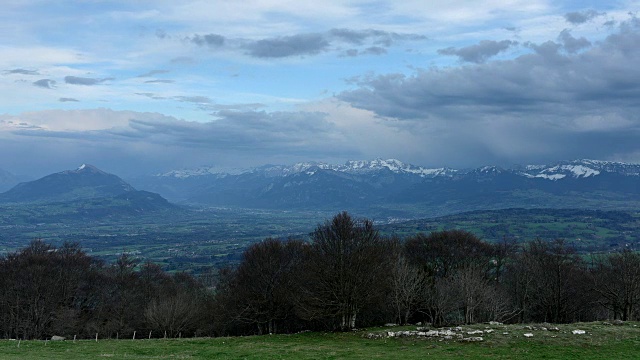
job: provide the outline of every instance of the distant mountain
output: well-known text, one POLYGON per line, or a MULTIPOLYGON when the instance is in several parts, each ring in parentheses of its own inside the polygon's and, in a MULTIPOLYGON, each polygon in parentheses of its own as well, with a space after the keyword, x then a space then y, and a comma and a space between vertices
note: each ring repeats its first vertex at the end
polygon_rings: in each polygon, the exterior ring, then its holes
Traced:
POLYGON ((82 164, 79 168, 55 173, 33 181, 20 183, 5 193, 0 194, 0 207, 4 217, 2 221, 12 223, 46 223, 82 221, 90 221, 108 218, 124 218, 135 215, 179 211, 179 208, 169 202, 158 194, 145 191, 139 191, 117 176, 100 170, 94 166, 82 164))
POLYGON ((37 202, 64 202, 88 199, 120 196, 126 194, 132 194, 136 192, 134 188, 122 179, 115 175, 104 172, 93 166, 83 164, 79 168, 55 173, 33 181, 20 183, 4 193, 0 194, 0 202, 22 203, 37 202))
POLYGON ((1 169, 0 170, 0 192, 5 191, 18 184, 20 182, 19 181, 18 177, 11 173, 5 170, 1 169))
POLYGON ((508 168, 485 166, 474 169, 431 168, 407 164, 395 159, 377 159, 370 161, 349 161, 342 165, 310 162, 291 165, 267 165, 233 174, 216 172, 210 168, 173 171, 135 180, 136 185, 159 193, 171 200, 187 204, 211 206, 276 209, 315 209, 330 210, 355 209, 385 213, 396 211, 400 215, 413 216, 434 216, 464 211, 518 207, 557 207, 630 209, 640 205, 640 165, 592 160, 564 161, 549 165, 527 165, 508 168))

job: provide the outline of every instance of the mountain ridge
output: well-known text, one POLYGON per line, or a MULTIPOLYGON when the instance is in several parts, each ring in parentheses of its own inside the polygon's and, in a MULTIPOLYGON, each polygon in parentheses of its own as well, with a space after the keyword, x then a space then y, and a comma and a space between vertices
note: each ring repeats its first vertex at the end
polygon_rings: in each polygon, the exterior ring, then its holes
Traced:
POLYGON ((630 209, 640 204, 640 165, 617 162, 586 159, 555 162, 549 165, 518 165, 507 168, 496 166, 485 166, 472 169, 432 168, 407 164, 395 159, 377 159, 368 161, 349 161, 341 165, 313 162, 305 162, 292 165, 267 165, 231 174, 198 170, 197 174, 210 174, 193 176, 185 169, 178 174, 169 172, 137 180, 137 186, 157 192, 174 202, 199 206, 302 210, 323 209, 345 209, 400 212, 412 216, 423 213, 434 216, 464 211, 513 207, 561 207, 630 209))
POLYGON ((603 172, 625 172, 629 175, 640 176, 640 164, 587 159, 581 159, 566 161, 559 161, 551 164, 539 165, 519 165, 509 168, 492 165, 487 165, 470 169, 456 169, 448 167, 427 167, 405 163, 396 159, 386 159, 379 158, 372 160, 350 160, 342 164, 332 164, 321 162, 301 162, 290 165, 265 165, 235 172, 218 171, 213 167, 202 167, 191 169, 174 170, 153 175, 157 177, 173 177, 182 179, 200 176, 220 176, 239 175, 249 173, 262 173, 281 176, 307 171, 313 168, 349 173, 362 173, 379 171, 386 169, 396 173, 414 174, 423 177, 429 177, 463 175, 472 172, 485 172, 489 170, 507 171, 530 177, 537 177, 550 180, 556 180, 566 177, 566 173, 573 173, 576 177, 597 175, 603 172), (554 177, 553 174, 564 175, 554 177))

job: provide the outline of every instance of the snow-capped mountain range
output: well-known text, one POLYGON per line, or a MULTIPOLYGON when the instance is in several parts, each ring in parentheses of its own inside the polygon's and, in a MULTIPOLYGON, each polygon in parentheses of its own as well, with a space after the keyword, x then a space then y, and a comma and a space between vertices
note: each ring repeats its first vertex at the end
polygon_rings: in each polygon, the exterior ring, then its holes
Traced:
POLYGON ((395 159, 376 159, 371 161, 348 161, 344 164, 340 165, 321 162, 303 162, 292 165, 267 165, 241 171, 229 173, 221 172, 214 167, 204 167, 193 169, 174 170, 165 173, 157 174, 158 177, 172 177, 184 179, 189 177, 206 176, 215 176, 219 177, 233 174, 252 173, 262 173, 269 176, 285 176, 305 172, 312 172, 317 169, 334 171, 350 174, 365 174, 383 170, 387 170, 399 174, 413 174, 422 177, 451 176, 459 171, 447 168, 427 168, 404 163, 395 159))
POLYGON ((49 175, 41 179, 19 184, 0 195, 0 203, 70 201, 118 196, 130 197, 140 193, 140 198, 148 199, 151 195, 140 189, 157 193, 170 201, 187 205, 214 207, 231 207, 257 209, 355 211, 415 217, 425 217, 465 211, 522 207, 612 209, 640 209, 640 165, 593 160, 575 160, 546 165, 515 166, 511 168, 488 166, 472 169, 431 168, 407 164, 395 159, 378 159, 370 161, 349 161, 341 165, 309 162, 290 165, 268 165, 235 173, 222 173, 209 168, 174 171, 152 176, 123 180, 89 165, 83 165, 76 169, 49 175))
POLYGON ((603 173, 616 173, 628 176, 640 176, 640 164, 634 164, 586 159, 561 162, 549 165, 533 165, 519 166, 509 169, 493 166, 485 166, 475 169, 430 168, 408 164, 396 159, 378 159, 369 161, 363 160, 353 160, 340 165, 320 162, 303 162, 292 165, 267 165, 255 168, 230 173, 221 171, 213 167, 204 167, 193 169, 175 170, 155 175, 159 177, 171 177, 182 179, 193 177, 208 176, 222 177, 230 175, 249 174, 262 174, 273 177, 281 177, 301 173, 313 173, 319 169, 340 172, 348 174, 369 174, 382 171, 389 171, 396 174, 405 174, 414 175, 424 178, 449 177, 462 176, 469 174, 489 174, 510 173, 528 178, 537 178, 555 181, 567 178, 585 178, 599 175, 603 173))

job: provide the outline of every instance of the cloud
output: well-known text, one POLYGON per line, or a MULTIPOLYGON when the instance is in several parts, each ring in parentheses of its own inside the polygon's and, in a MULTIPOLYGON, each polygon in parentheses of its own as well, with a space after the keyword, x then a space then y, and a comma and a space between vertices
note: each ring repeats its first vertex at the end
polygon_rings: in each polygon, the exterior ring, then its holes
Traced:
POLYGON ((7 70, 3 73, 8 74, 12 74, 31 75, 40 75, 40 73, 38 71, 34 70, 30 70, 18 68, 18 69, 7 70))
POLYGON ((424 40, 428 37, 419 34, 399 33, 373 29, 359 30, 344 28, 335 28, 325 32, 305 33, 254 40, 242 39, 228 39, 221 35, 216 34, 196 35, 187 38, 188 41, 197 45, 218 48, 224 47, 234 51, 241 50, 246 55, 258 58, 283 58, 297 56, 310 56, 337 50, 345 44, 352 46, 363 47, 341 51, 343 56, 372 55, 381 55, 387 52, 384 48, 388 48, 400 42, 424 40))
POLYGON ((451 143, 441 145, 475 159, 497 159, 505 162, 516 161, 539 155, 557 159, 588 155, 598 158, 606 158, 640 150, 640 145, 631 139, 640 135, 640 56, 640 21, 629 21, 621 26, 617 32, 579 53, 574 52, 588 45, 564 32, 560 37, 565 44, 550 42, 527 45, 535 51, 510 60, 488 62, 470 66, 421 69, 410 75, 398 73, 362 77, 355 83, 356 88, 339 94, 338 98, 357 108, 372 112, 381 119, 400 129, 409 129, 431 141, 445 139, 451 143))
POLYGON ((55 80, 47 79, 41 79, 34 82, 33 81, 33 85, 39 87, 44 88, 51 89, 55 88, 56 81, 55 80))
POLYGON ((135 77, 142 78, 147 77, 151 77, 155 75, 164 74, 171 72, 169 70, 159 69, 157 70, 152 70, 145 73, 141 74, 135 77))
POLYGON ((189 40, 199 46, 220 47, 224 45, 225 41, 225 37, 217 34, 208 34, 204 35, 195 35, 189 40))
POLYGON ((80 77, 72 76, 65 76, 64 81, 65 79, 65 83, 75 85, 91 86, 101 84, 107 81, 114 80, 112 77, 99 79, 93 78, 80 77))
POLYGON ((164 39, 169 37, 169 36, 165 30, 161 29, 157 29, 155 33, 155 36, 160 39, 164 39))
POLYGON ((604 13, 598 12, 594 10, 585 10, 583 11, 579 11, 566 13, 564 17, 566 21, 572 24, 576 25, 585 23, 591 20, 596 17, 601 16, 606 14, 604 13))
POLYGON ((154 93, 146 92, 136 92, 135 95, 143 96, 149 98, 149 99, 158 100, 166 99, 166 97, 161 96, 154 93))
POLYGON ((197 62, 194 58, 186 56, 178 56, 180 57, 176 57, 170 60, 170 63, 173 64, 189 65, 193 64, 197 62))
POLYGON ((575 53, 590 46, 591 46, 591 42, 584 37, 578 38, 573 37, 568 29, 562 31, 558 37, 559 40, 563 45, 566 51, 570 53, 575 53))
POLYGON ((148 80, 143 83, 172 83, 176 82, 173 80, 161 79, 158 79, 154 80, 148 80))
POLYGON ((343 56, 351 57, 355 57, 363 55, 383 55, 387 53, 387 49, 386 49, 382 47, 373 46, 375 47, 370 47, 365 49, 361 51, 357 49, 349 49, 344 52, 343 56))
POLYGON ((212 103, 212 99, 209 98, 204 96, 176 96, 173 98, 181 102, 187 102, 199 104, 208 104, 212 103))
POLYGON ((74 98, 62 97, 58 99, 60 100, 58 101, 63 102, 79 102, 79 100, 74 98))
POLYGON ((478 44, 456 49, 457 48, 451 47, 438 50, 438 53, 444 55, 451 55, 459 57, 461 61, 476 63, 482 63, 494 56, 518 44, 518 42, 507 40, 498 41, 488 40, 483 40, 478 44))
POLYGON ((344 28, 339 28, 337 29, 331 29, 327 34, 329 38, 349 43, 355 45, 362 45, 366 42, 372 42, 375 44, 389 47, 399 41, 410 41, 427 40, 426 36, 415 34, 403 34, 372 29, 362 30, 355 30, 344 28))
POLYGON ((311 33, 309 34, 301 34, 261 40, 249 43, 244 46, 250 56, 261 58, 280 58, 293 56, 314 55, 324 51, 329 47, 329 42, 325 39, 323 35, 311 33))
POLYGON ((157 114, 101 109, 87 110, 34 112, 13 117, 0 116, 0 152, 9 153, 21 152, 21 161, 32 167, 42 166, 53 171, 67 168, 65 164, 88 161, 95 157, 97 164, 107 162, 120 168, 125 172, 156 171, 160 168, 195 166, 214 161, 219 164, 233 165, 240 158, 261 162, 280 157, 284 154, 288 157, 310 158, 323 154, 352 154, 354 150, 351 144, 336 137, 335 125, 328 121, 326 113, 307 111, 273 112, 250 110, 260 104, 249 104, 243 109, 219 108, 216 120, 204 123, 186 121, 157 114))

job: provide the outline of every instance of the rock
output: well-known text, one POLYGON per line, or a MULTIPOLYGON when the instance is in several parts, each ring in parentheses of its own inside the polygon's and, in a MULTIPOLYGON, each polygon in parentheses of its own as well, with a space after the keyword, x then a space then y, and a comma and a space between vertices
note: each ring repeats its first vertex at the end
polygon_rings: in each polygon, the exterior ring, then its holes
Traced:
POLYGON ((531 333, 527 333, 523 334, 523 336, 529 338, 535 336, 531 333))
POLYGON ((583 334, 587 333, 583 330, 577 329, 575 330, 574 331, 573 329, 572 334, 583 334))
POLYGON ((483 338, 481 337, 468 337, 470 338, 466 338, 460 339, 460 341, 469 342, 478 342, 483 341, 483 338))
POLYGON ((549 329, 548 327, 548 331, 551 331, 558 332, 561 330, 557 327, 550 327, 549 329))
POLYGON ((388 327, 393 327, 398 326, 397 324, 393 323, 387 323, 383 326, 388 327))
POLYGON ((51 337, 51 341, 64 341, 65 339, 65 337, 55 335, 51 337))
POLYGON ((470 335, 482 334, 485 333, 481 330, 475 330, 473 331, 468 331, 467 334, 470 335))
POLYGON ((489 325, 503 325, 503 323, 495 321, 489 321, 489 325))

